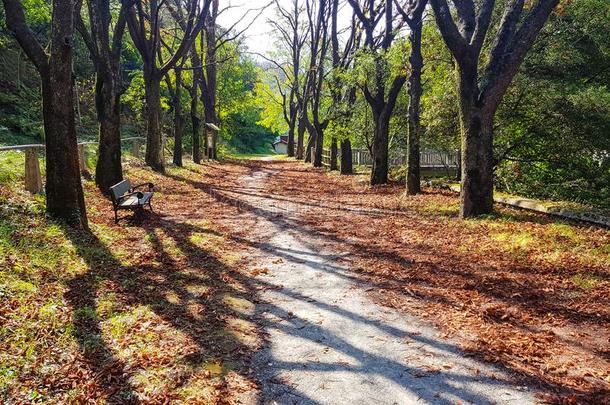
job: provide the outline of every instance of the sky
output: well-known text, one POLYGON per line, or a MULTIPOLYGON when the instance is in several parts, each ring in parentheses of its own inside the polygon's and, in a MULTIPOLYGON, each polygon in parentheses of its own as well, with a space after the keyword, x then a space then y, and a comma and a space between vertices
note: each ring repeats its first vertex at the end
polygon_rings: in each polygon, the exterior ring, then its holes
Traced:
MULTIPOLYGON (((248 29, 244 34, 244 41, 250 52, 260 53, 268 55, 273 48, 274 42, 274 37, 272 33, 272 27, 268 20, 276 18, 276 4, 270 0, 220 0, 220 10, 232 6, 220 14, 217 21, 222 26, 226 28, 232 25, 243 16, 248 9, 260 9, 271 3, 248 29)), ((351 17, 351 10, 348 5, 342 3, 339 14, 339 27, 345 26, 349 24, 351 17)), ((253 19, 257 15, 259 11, 250 11, 246 18, 235 28, 238 30, 244 29, 253 19)), ((279 0, 280 4, 287 8, 292 4, 292 0, 279 0)), ((304 4, 304 0, 300 1, 304 4)))

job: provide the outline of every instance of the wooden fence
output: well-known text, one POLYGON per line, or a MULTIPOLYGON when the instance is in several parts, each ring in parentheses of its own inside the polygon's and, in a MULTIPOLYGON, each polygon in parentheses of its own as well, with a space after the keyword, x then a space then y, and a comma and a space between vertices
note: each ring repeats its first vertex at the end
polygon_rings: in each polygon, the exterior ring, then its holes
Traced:
MULTIPOLYGON (((330 160, 331 162, 330 155, 330 150, 326 149, 323 149, 322 154, 322 165, 325 167, 330 167, 330 160)), ((312 148, 312 153, 314 149, 315 150, 316 149, 312 148)))
MULTIPOLYGON (((433 150, 422 150, 420 153, 420 167, 423 169, 457 169, 459 166, 459 154, 457 151, 453 152, 449 152, 433 150)), ((364 149, 352 149, 352 161, 354 165, 363 166, 372 166, 372 157, 368 150, 364 149)), ((397 153, 390 153, 388 163, 390 167, 407 165, 407 154, 405 150, 397 153)), ((330 166, 330 151, 327 149, 323 149, 323 166, 330 166)))
MULTIPOLYGON (((38 155, 38 151, 45 148, 44 144, 31 144, 27 145, 0 146, 0 152, 7 151, 25 151, 25 189, 32 193, 38 193, 42 191, 42 179, 38 155)), ((82 173, 88 172, 86 153, 86 146, 99 143, 97 142, 80 142, 78 145, 79 165, 82 173)), ((143 137, 132 137, 121 139, 122 142, 131 141, 132 154, 136 157, 140 157, 140 151, 142 144, 143 137)))

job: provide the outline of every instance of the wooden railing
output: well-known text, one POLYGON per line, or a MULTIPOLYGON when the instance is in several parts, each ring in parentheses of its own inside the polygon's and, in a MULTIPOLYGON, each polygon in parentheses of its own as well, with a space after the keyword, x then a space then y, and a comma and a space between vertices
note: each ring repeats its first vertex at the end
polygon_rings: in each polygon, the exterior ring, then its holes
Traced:
POLYGON ((330 167, 331 158, 330 155, 330 150, 326 149, 323 149, 322 154, 322 158, 321 162, 324 167, 330 167))
MULTIPOLYGON (((7 151, 25 151, 25 189, 32 193, 38 193, 42 191, 42 179, 38 155, 38 151, 45 148, 45 144, 30 144, 24 145, 0 146, 0 152, 7 151)), ((81 173, 88 173, 86 150, 86 146, 99 143, 97 142, 79 142, 78 146, 79 164, 81 173)), ((132 137, 121 139, 122 142, 131 141, 132 154, 136 157, 140 157, 140 150, 142 143, 143 137, 132 137)))
MULTIPOLYGON (((420 167, 423 169, 457 169, 459 165, 459 154, 457 151, 453 152, 448 152, 432 150, 424 150, 420 152, 420 167)), ((352 161, 354 165, 363 166, 372 166, 372 158, 368 150, 364 149, 352 149, 352 161)), ((390 153, 388 163, 390 167, 406 165, 407 161, 406 151, 399 153, 390 153)), ((328 149, 324 149, 323 155, 328 154, 330 163, 330 153, 328 149)))

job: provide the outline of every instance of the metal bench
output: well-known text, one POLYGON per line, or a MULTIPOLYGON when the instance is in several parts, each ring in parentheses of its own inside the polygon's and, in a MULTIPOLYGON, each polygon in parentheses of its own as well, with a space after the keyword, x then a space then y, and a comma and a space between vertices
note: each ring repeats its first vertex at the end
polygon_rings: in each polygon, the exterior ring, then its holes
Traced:
POLYGON ((144 205, 148 205, 151 211, 153 211, 151 202, 153 194, 154 185, 151 183, 144 183, 133 187, 128 180, 124 180, 110 187, 110 191, 115 217, 115 223, 119 222, 118 213, 119 209, 129 209, 134 211, 143 210, 144 205), (148 187, 148 191, 135 191, 135 190, 144 186, 148 187))

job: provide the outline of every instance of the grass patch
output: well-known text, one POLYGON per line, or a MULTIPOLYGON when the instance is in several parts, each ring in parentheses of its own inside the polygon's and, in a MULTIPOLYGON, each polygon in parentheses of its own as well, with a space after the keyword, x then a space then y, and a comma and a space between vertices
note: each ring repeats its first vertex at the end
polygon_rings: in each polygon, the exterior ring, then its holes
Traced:
POLYGON ((579 273, 571 277, 571 281, 577 286, 582 289, 586 290, 591 289, 595 287, 599 284, 601 280, 600 278, 590 274, 583 274, 579 273))

